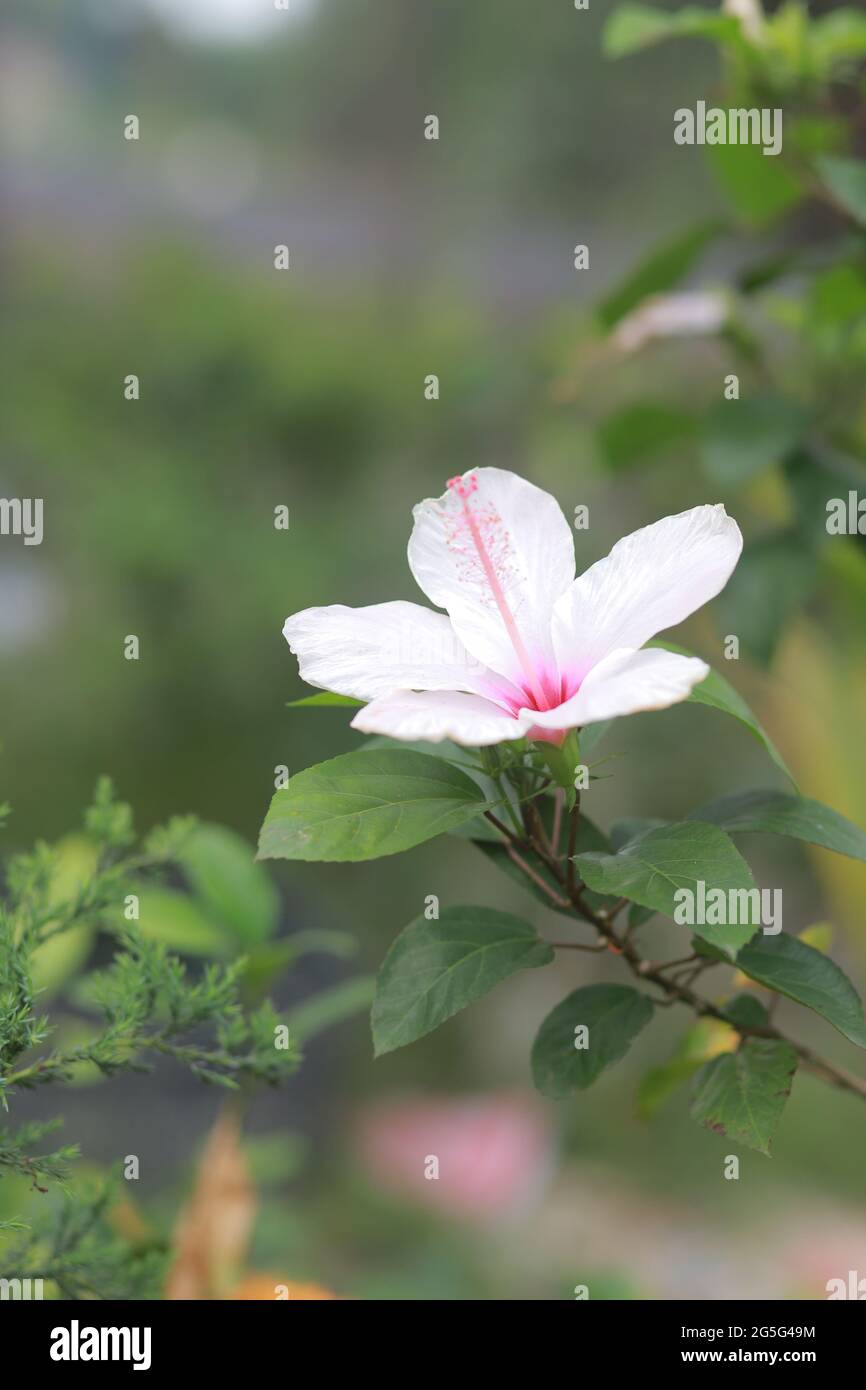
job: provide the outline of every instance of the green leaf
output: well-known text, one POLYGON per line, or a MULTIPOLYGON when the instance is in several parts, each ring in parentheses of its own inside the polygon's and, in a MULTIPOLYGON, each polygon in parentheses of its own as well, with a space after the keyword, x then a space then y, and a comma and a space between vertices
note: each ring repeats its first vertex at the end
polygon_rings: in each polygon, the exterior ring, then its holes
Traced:
POLYGON ((700 1060, 678 1056, 649 1070, 640 1080, 637 1095, 637 1112, 640 1119, 647 1120, 687 1081, 691 1078, 702 1064, 700 1060))
POLYGON ((420 917, 409 924, 395 940, 380 969, 371 1016, 376 1057, 423 1037, 509 976, 522 969, 539 967, 552 962, 554 951, 529 924, 510 914, 481 907, 448 907, 436 921, 420 917))
POLYGON ((604 421, 598 431, 599 446, 607 467, 614 471, 626 468, 694 437, 695 425, 694 417, 683 411, 650 401, 636 403, 619 410, 604 421))
POLYGON ((765 156, 761 145, 706 145, 705 152, 716 180, 736 212, 747 221, 757 226, 770 224, 805 198, 806 190, 792 175, 778 157, 765 156))
POLYGON ((249 948, 246 952, 243 979, 247 992, 259 996, 264 996, 283 973, 300 958, 311 953, 321 953, 344 959, 356 956, 358 949, 358 940, 347 932, 325 929, 313 928, 294 932, 289 936, 249 948))
POLYGON ((435 743, 423 740, 411 741, 399 739, 386 735, 369 735, 364 738, 363 751, 374 751, 384 749, 399 751, 409 750, 427 754, 451 762, 459 761, 468 762, 472 755, 471 750, 456 744, 447 738, 435 743))
POLYGON ((717 220, 701 223, 660 246, 654 253, 636 268, 598 307, 599 322, 609 331, 629 312, 648 296, 660 293, 679 283, 688 273, 708 244, 722 232, 724 226, 717 220))
MULTIPOLYGON (((277 945, 288 950, 287 963, 308 954, 325 954, 341 959, 347 959, 356 955, 358 950, 358 942, 355 936, 346 931, 324 928, 309 928, 293 932, 281 940, 277 945)), ((264 950, 273 949, 266 946, 264 950)))
POLYGON ((723 1054, 706 1064, 698 1074, 696 1092, 691 1109, 692 1118, 714 1132, 734 1142, 743 1144, 769 1156, 771 1141, 790 1091, 798 1056, 787 1043, 748 1037, 735 1052, 723 1054))
POLYGON ((635 931, 641 926, 650 920, 656 915, 653 909, 643 907, 636 903, 631 903, 628 912, 628 927, 630 931, 635 931))
MULTIPOLYGON (((729 715, 743 724, 764 747, 775 764, 795 787, 795 780, 774 744, 746 703, 730 683, 712 668, 706 678, 692 689, 687 701, 706 705, 729 715)), ((656 640, 649 644, 687 656, 693 655, 681 647, 669 642, 656 640)))
POLYGON ((861 225, 866 225, 866 161, 828 155, 824 155, 816 160, 817 169, 824 182, 836 199, 851 216, 861 225))
POLYGON ((730 964, 730 959, 728 955, 711 944, 697 936, 693 936, 691 940, 691 945, 694 952, 698 955, 706 959, 710 959, 720 963, 730 964))
MULTIPOLYGON (((56 992, 81 970, 91 951, 98 932, 94 920, 84 920, 61 931, 53 930, 59 924, 51 920, 43 924, 42 933, 47 938, 33 950, 31 958, 32 984, 41 993, 43 1000, 56 992)), ((64 837, 54 845, 46 900, 51 907, 58 907, 61 922, 64 916, 63 907, 78 898, 96 872, 98 851, 93 841, 86 836, 75 834, 64 837)))
POLYGON ((738 19, 707 11, 696 6, 687 6, 677 11, 665 11, 638 3, 627 3, 619 7, 612 13, 603 30, 602 49, 605 56, 614 59, 634 53, 664 40, 681 37, 697 37, 720 42, 741 42, 741 31, 738 19))
POLYGON ((785 126, 786 150, 796 156, 790 163, 792 167, 799 167, 802 160, 811 160, 820 155, 838 153, 847 146, 848 128, 844 117, 838 113, 804 113, 787 120, 785 126))
POLYGON ((797 938, 781 933, 775 936, 759 934, 738 953, 736 962, 739 969, 751 979, 817 1012, 853 1043, 866 1049, 866 1027, 861 1000, 854 987, 840 968, 827 956, 797 938))
POLYGON ((750 295, 766 288, 796 271, 800 263, 800 256, 797 250, 790 249, 764 257, 747 266, 736 274, 734 283, 738 292, 744 295, 750 295))
POLYGON ((223 826, 200 823, 185 843, 178 858, 199 902, 207 914, 212 915, 239 943, 246 944, 261 943, 274 933, 279 918, 279 896, 267 871, 256 862, 253 848, 240 836, 223 826))
POLYGON ((737 995, 724 1006, 724 1013, 737 1025, 749 1028, 766 1028, 770 1022, 768 1011, 756 996, 743 992, 737 995))
POLYGON ((376 735, 365 738, 362 751, 389 749, 401 752, 414 751, 429 757, 440 759, 462 769, 482 790, 485 799, 493 801, 498 799, 495 783, 486 774, 477 763, 473 762, 473 750, 456 744, 447 739, 436 743, 422 740, 414 741, 396 739, 383 735, 376 735))
POLYGON ((60 989, 63 985, 80 971, 90 954, 97 933, 92 922, 83 922, 51 936, 34 950, 31 959, 32 985, 40 994, 40 1003, 60 989))
POLYGON ((286 708, 299 708, 350 707, 355 708, 362 707, 365 702, 356 698, 324 691, 313 695, 303 697, 293 701, 287 702, 286 708))
POLYGON ((692 812, 688 818, 714 824, 732 833, 769 833, 790 836, 866 862, 866 835, 860 828, 832 809, 815 800, 775 790, 754 790, 720 798, 692 812))
POLYGON ((838 344, 846 346, 849 332, 866 313, 866 277, 858 267, 846 264, 832 266, 812 278, 809 295, 809 315, 810 327, 820 338, 821 345, 832 348, 838 344))
MULTIPOLYGON (((783 468, 794 514, 794 524, 801 541, 811 550, 819 550, 827 545, 830 539, 827 530, 827 499, 835 497, 845 497, 850 489, 856 490, 863 485, 863 477, 859 467, 850 464, 844 457, 830 456, 823 450, 820 455, 814 450, 801 449, 787 458, 783 468)), ((851 302, 850 292, 846 298, 851 302)))
POLYGON ((859 62, 866 54, 866 15, 846 6, 816 19, 810 24, 807 36, 809 54, 819 76, 826 77, 833 75, 841 77, 854 70, 859 62))
POLYGON ((490 821, 482 814, 455 827, 450 833, 455 838, 472 842, 481 847, 488 844, 503 845, 502 835, 490 821))
POLYGON ((445 832, 476 815, 487 805, 477 784, 447 761, 414 751, 381 749, 348 753, 293 775, 287 787, 276 792, 262 827, 258 858, 282 858, 315 861, 359 861, 401 852, 445 832))
MULTIPOLYGON (((713 890, 750 890, 756 888, 751 872, 728 836, 716 826, 692 822, 662 826, 639 835, 614 855, 594 853, 577 855, 575 860, 584 882, 597 891, 624 897, 670 917, 677 911, 677 893, 684 888, 698 896, 698 882, 705 884, 707 893, 713 890)), ((731 957, 754 934, 755 926, 734 922, 725 924, 691 924, 695 932, 731 957)))
POLYGON ((724 488, 738 487, 765 469, 781 462, 800 441, 809 424, 808 412, 796 403, 775 395, 766 394, 736 401, 719 400, 705 416, 701 426, 703 464, 710 478, 724 488))
POLYGON ((667 1062, 649 1070, 640 1081, 637 1098, 637 1109, 640 1119, 647 1119, 705 1063, 723 1051, 728 1051, 737 1038, 731 1027, 714 1018, 701 1018, 689 1027, 681 1038, 672 1057, 667 1062))
POLYGON ((215 923, 195 900, 185 893, 163 888, 146 888, 139 893, 139 930, 146 939, 162 943, 173 951, 196 957, 224 957, 231 952, 233 942, 215 923))
POLYGON ((654 1013, 652 1000, 629 986, 600 984, 582 987, 574 991, 551 1012, 542 1024, 533 1046, 531 1061, 534 1085, 543 1093, 557 1100, 592 1084, 606 1067, 622 1059, 636 1037, 651 1019, 654 1013), (586 1047, 575 1045, 584 1040, 575 1030, 586 1027, 586 1047))

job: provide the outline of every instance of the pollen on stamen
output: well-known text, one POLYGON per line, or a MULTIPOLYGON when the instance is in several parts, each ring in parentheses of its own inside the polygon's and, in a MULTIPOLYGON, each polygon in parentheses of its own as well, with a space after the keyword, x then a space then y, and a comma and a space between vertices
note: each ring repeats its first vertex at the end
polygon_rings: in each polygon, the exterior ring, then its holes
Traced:
POLYGON ((476 491, 478 486, 477 476, 471 475, 465 478, 459 475, 447 480, 447 489, 456 493, 464 501, 476 491))

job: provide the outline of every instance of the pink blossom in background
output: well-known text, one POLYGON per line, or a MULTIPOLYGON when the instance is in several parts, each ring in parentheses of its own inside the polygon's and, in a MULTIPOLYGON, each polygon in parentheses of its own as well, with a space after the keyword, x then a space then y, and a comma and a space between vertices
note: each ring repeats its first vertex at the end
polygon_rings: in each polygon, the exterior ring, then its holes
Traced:
POLYGON ((540 1189, 552 1167, 552 1132, 544 1113, 531 1095, 509 1093, 440 1100, 412 1099, 381 1103, 367 1110, 358 1127, 358 1149, 369 1175, 379 1187, 417 1200, 458 1217, 471 1217, 484 1220, 512 1211, 529 1201, 540 1189), (425 1177, 431 1156, 438 1159, 438 1178, 425 1177))
POLYGON ((854 1274, 852 1282, 855 1286, 866 1277, 866 1222, 859 1213, 827 1210, 819 1215, 812 1214, 808 1220, 795 1224, 783 1252, 783 1261, 791 1290, 791 1296, 811 1299, 828 1297, 828 1281, 842 1279, 848 1285, 849 1275, 854 1274))

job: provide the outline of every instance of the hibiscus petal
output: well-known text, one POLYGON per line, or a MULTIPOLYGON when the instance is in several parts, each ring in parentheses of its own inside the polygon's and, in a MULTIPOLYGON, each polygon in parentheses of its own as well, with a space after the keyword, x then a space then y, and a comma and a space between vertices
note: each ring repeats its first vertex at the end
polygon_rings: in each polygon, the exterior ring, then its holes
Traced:
POLYGON ((375 700, 359 711, 352 722, 352 727, 365 733, 384 735, 407 741, 425 740, 436 743, 448 739, 461 745, 474 746, 488 745, 521 738, 528 727, 528 722, 511 716, 494 703, 477 695, 453 691, 416 692, 412 691, 398 691, 375 700))
POLYGON ((580 680, 602 657, 619 648, 639 648, 656 634, 679 623, 722 591, 742 551, 742 535, 721 504, 701 506, 663 519, 620 540, 605 557, 579 577, 557 603, 553 619, 554 643, 562 672, 580 680))
POLYGON ((465 690, 487 693, 494 678, 500 688, 503 683, 465 650, 446 616, 408 602, 397 601, 357 608, 339 605, 306 609, 288 618, 282 631, 299 662, 300 675, 309 685, 368 701, 400 688, 465 690))
POLYGON ((487 666, 524 687, 530 685, 528 663, 538 679, 548 678, 558 686, 549 629, 554 604, 575 578, 573 534, 554 497, 507 470, 480 467, 467 474, 438 499, 427 499, 414 509, 415 523, 408 549, 409 564, 417 583, 433 603, 449 612, 454 629, 468 650, 487 666))
POLYGON ((547 729, 567 729, 647 710, 665 708, 686 699, 693 687, 705 678, 710 668, 703 661, 657 649, 623 649, 611 653, 595 666, 584 681, 576 695, 553 710, 545 712, 520 711, 522 716, 532 715, 533 723, 547 729))

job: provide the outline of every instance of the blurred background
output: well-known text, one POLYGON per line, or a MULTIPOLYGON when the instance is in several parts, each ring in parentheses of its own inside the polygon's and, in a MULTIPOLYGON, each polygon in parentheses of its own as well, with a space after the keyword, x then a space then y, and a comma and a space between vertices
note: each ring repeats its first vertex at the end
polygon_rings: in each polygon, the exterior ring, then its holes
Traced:
MULTIPOLYGON (((98 773, 108 772, 144 827, 187 810, 255 842, 280 763, 293 770, 360 745, 343 710, 286 710, 303 691, 280 629, 287 614, 311 604, 420 600, 404 560, 412 505, 473 464, 512 467, 591 517, 575 538, 582 570, 631 529, 701 502, 725 501, 749 543, 739 581, 681 634, 749 699, 807 793, 866 824, 866 562, 862 537, 826 539, 824 501, 863 481, 866 305, 862 233, 764 161, 741 177, 672 142, 672 110, 719 92, 720 62, 711 44, 677 42, 610 62, 601 43, 609 5, 486 0, 293 0, 287 13, 265 0, 7 0, 0 28, 2 380, 0 494, 45 498, 43 545, 0 541, 0 785, 14 809, 7 846, 58 839, 77 825, 98 773), (673 287, 724 302, 713 329, 687 338, 626 321, 645 294, 673 287), (731 371, 759 407, 739 440, 716 409, 731 371), (724 662, 723 637, 741 636, 740 660, 724 662), (290 247, 290 270, 274 270, 275 245, 290 247), (125 635, 140 637, 140 660, 124 660, 125 635), (122 138, 126 115, 139 116, 140 139, 122 138), (426 115, 440 117, 439 141, 424 140, 426 115), (126 375, 140 377, 140 400, 124 399, 126 375), (589 268, 574 269, 575 245, 589 246, 589 268), (651 260, 659 245, 673 248, 666 271, 651 260), (439 400, 424 398, 427 375, 439 376, 439 400), (278 505, 291 509, 287 532, 272 523, 278 505)), ((866 1109, 799 1075, 771 1159, 744 1151, 739 1182, 723 1180, 725 1143, 690 1122, 685 1091, 648 1119, 635 1111, 638 1078, 672 1053, 685 1021, 667 1010, 626 1062, 577 1099, 557 1106, 531 1094, 528 1051, 542 1017, 577 983, 618 977, 616 966, 587 956, 515 978, 431 1037, 374 1063, 364 1013, 315 1039, 289 1088, 252 1106, 246 1143, 258 1204, 248 1266, 359 1298, 567 1299, 583 1284, 598 1298, 822 1298, 828 1278, 866 1271, 866 1109), (443 1179, 422 1181, 428 1153, 439 1153, 443 1179)), ((451 838, 369 865, 268 865, 280 894, 280 933, 336 928, 355 939, 355 957, 308 956, 282 987, 283 1004, 371 970, 429 893, 508 906, 550 930, 551 921, 465 842, 451 838)), ((587 809, 602 826, 623 815, 681 816, 716 794, 781 778, 740 724, 692 706, 622 721, 587 809)), ((167 1231, 190 1189, 220 1099, 168 1068, 152 1079, 127 1078, 64 1096, 65 1132, 95 1166, 140 1153, 139 1217, 167 1231)), ((755 838, 744 846, 760 883, 784 887, 786 930, 831 923, 834 954, 860 988, 866 983, 866 867, 792 842, 755 838)), ((802 91, 800 152, 862 138, 850 82, 820 128, 802 91)), ((845 1066, 851 1049, 818 1019, 789 1004, 779 1021, 845 1066)), ((658 925, 658 956, 677 944, 677 928, 658 925)))

